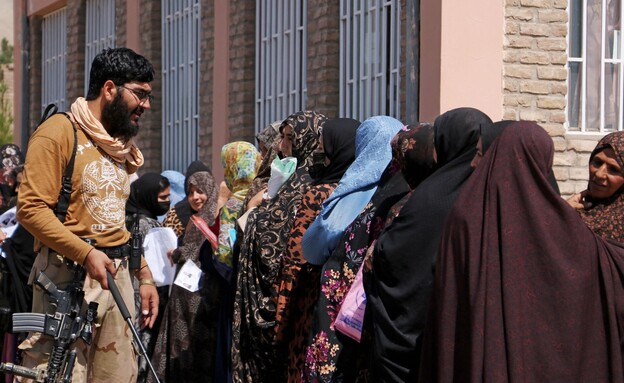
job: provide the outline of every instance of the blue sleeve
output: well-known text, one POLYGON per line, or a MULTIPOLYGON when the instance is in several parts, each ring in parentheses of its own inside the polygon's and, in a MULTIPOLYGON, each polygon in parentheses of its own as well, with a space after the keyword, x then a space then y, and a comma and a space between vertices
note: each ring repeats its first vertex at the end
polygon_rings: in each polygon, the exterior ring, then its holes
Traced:
POLYGON ((320 214, 306 231, 302 239, 302 246, 304 257, 310 264, 317 265, 321 265, 326 262, 334 248, 342 232, 331 229, 329 220, 324 220, 320 214))

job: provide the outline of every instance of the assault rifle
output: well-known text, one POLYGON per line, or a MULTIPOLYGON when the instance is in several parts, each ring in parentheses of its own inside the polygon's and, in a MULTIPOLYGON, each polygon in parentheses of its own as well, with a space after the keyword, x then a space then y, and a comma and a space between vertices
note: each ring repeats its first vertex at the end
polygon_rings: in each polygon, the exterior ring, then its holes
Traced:
POLYGON ((97 315, 98 302, 90 302, 84 316, 81 315, 81 309, 84 299, 84 292, 82 288, 85 276, 85 269, 79 265, 73 264, 67 266, 74 270, 74 278, 65 291, 60 289, 42 272, 39 273, 36 282, 49 296, 49 305, 48 312, 44 314, 36 313, 13 313, 13 332, 40 332, 54 338, 54 344, 48 360, 47 369, 32 369, 9 363, 0 363, 0 370, 9 373, 29 378, 42 383, 70 383, 72 378, 72 372, 77 356, 76 351, 69 352, 70 346, 78 339, 82 339, 86 344, 91 344, 93 335, 93 325, 97 315))

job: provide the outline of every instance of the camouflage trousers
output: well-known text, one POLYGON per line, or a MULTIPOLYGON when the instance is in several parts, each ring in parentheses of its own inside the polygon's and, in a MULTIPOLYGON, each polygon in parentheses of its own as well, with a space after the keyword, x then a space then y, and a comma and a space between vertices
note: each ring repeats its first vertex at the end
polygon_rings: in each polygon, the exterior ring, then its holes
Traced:
MULTIPOLYGON (((85 308, 91 300, 99 303, 95 329, 92 343, 89 347, 80 338, 72 344, 72 349, 77 351, 77 359, 73 370, 72 383, 95 382, 135 382, 137 375, 137 354, 133 344, 132 334, 126 322, 123 318, 110 292, 102 289, 100 283, 87 276, 83 287, 85 294, 85 308)), ((39 272, 43 271, 60 289, 64 289, 72 280, 73 274, 64 262, 62 256, 44 247, 35 260, 30 277, 30 282, 34 281, 39 272)), ((18 346, 23 351, 23 367, 45 369, 54 341, 51 337, 36 333, 30 333, 27 339, 18 346)), ((114 259, 117 270, 116 283, 129 310, 132 318, 134 318, 134 300, 132 283, 126 259, 114 259)), ((33 285, 33 312, 45 313, 48 305, 48 298, 39 286, 33 285)), ((16 382, 33 382, 29 379, 16 377, 16 382)))

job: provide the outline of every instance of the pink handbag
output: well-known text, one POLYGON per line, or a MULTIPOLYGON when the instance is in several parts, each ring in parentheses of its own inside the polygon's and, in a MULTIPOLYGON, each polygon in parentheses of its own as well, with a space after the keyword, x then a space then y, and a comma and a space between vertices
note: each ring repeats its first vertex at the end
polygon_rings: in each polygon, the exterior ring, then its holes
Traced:
POLYGON ((362 278, 362 268, 361 266, 350 289, 344 299, 334 323, 334 328, 339 331, 357 341, 360 342, 366 304, 366 296, 363 285, 362 278))

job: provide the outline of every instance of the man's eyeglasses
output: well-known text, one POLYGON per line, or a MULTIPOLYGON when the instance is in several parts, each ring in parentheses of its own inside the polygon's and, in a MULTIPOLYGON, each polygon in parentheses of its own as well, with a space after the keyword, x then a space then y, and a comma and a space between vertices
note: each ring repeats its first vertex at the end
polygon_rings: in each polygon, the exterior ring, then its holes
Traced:
POLYGON ((122 85, 118 87, 120 87, 125 89, 131 91, 134 96, 138 99, 140 105, 144 104, 146 101, 153 102, 154 98, 154 97, 151 93, 144 90, 130 88, 123 85, 122 85))

